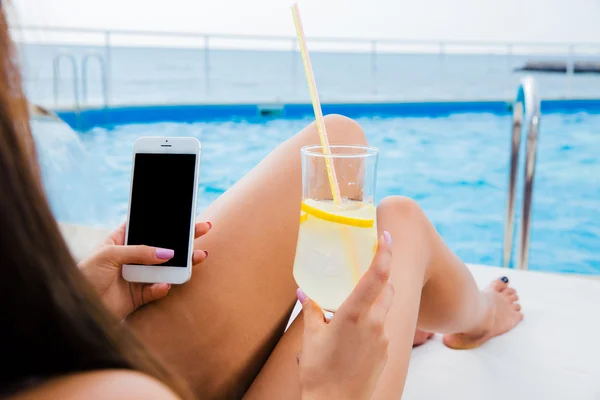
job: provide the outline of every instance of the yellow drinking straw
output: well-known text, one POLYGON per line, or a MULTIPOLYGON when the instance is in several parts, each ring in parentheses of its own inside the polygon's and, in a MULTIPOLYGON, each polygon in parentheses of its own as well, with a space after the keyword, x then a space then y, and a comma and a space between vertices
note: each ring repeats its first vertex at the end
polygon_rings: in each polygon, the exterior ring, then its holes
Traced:
MULTIPOLYGON (((299 46, 312 103, 323 154, 327 155, 331 155, 328 139, 315 79, 307 46, 298 4, 296 1, 291 7, 299 46)), ((333 163, 331 157, 325 157, 326 166, 330 187, 332 194, 334 203, 339 206, 342 204, 341 195, 333 163)), ((354 285, 359 281, 359 270, 355 250, 351 243, 350 232, 344 226, 344 239, 352 272, 354 285)))
MULTIPOLYGON (((291 8, 295 26, 297 38, 306 76, 315 116, 323 154, 327 155, 331 154, 330 148, 318 93, 310 58, 307 46, 299 9, 298 3, 294 3, 291 8)), ((341 205, 341 197, 336 175, 335 170, 330 157, 325 157, 326 166, 330 187, 335 205, 341 205)))

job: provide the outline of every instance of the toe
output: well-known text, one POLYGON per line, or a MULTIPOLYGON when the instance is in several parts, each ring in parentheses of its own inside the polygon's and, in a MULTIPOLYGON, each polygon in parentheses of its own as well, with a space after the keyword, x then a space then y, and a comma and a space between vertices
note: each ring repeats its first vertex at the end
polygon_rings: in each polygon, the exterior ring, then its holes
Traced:
POLYGON ((508 278, 506 277, 502 277, 495 280, 490 283, 489 288, 490 288, 498 292, 501 292, 508 287, 508 278))
POLYGON ((516 290, 514 288, 508 287, 501 292, 504 294, 508 296, 514 295, 516 292, 516 290))
POLYGON ((516 293, 508 297, 509 301, 513 303, 517 302, 519 299, 518 295, 516 293))
POLYGON ((513 304, 513 309, 518 312, 520 312, 521 308, 521 305, 517 303, 513 304))
POLYGON ((413 347, 419 346, 423 344, 428 340, 434 335, 433 333, 425 332, 417 329, 415 333, 414 339, 413 342, 413 347))

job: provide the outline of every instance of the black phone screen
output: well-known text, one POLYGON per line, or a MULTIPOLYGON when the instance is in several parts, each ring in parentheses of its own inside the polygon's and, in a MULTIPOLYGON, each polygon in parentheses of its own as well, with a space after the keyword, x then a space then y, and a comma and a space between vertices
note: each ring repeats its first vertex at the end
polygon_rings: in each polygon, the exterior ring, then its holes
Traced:
POLYGON ((128 245, 146 245, 174 250, 174 257, 160 266, 169 266, 186 267, 189 258, 188 249, 190 234, 190 226, 192 219, 192 208, 194 188, 194 176, 196 169, 196 154, 162 154, 136 153, 134 164, 133 181, 129 216, 128 245))

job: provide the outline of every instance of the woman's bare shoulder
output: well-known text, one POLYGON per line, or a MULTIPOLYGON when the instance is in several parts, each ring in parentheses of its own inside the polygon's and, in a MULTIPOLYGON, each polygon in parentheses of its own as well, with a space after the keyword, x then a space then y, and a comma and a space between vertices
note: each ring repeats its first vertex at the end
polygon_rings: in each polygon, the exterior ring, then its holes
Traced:
POLYGON ((105 370, 84 373, 74 374, 50 380, 40 385, 17 394, 10 400, 47 400, 59 398, 65 400, 77 399, 102 400, 107 399, 122 400, 129 399, 134 400, 141 399, 174 400, 179 398, 167 386, 155 379, 139 372, 127 370, 105 370))

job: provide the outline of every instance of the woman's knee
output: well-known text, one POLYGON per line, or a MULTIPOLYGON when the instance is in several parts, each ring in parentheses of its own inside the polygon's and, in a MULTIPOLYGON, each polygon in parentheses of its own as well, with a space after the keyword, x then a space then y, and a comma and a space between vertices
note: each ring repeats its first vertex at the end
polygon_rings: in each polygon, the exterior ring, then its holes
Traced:
POLYGON ((424 216, 423 212, 417 202, 410 198, 402 196, 390 196, 383 199, 378 206, 378 214, 386 214, 391 213, 404 219, 420 218, 424 216))
MULTIPOLYGON (((328 138, 331 144, 367 144, 367 140, 364 131, 359 123, 347 117, 337 114, 331 114, 324 117, 328 138)), ((318 132, 315 121, 302 133, 311 135, 310 140, 317 144, 319 143, 318 132)))
POLYGON ((364 131, 358 122, 354 120, 344 116, 336 114, 332 114, 325 117, 325 122, 331 143, 348 144, 366 144, 367 140, 364 131))
POLYGON ((433 254, 433 244, 432 240, 435 230, 416 201, 407 197, 397 196, 391 196, 382 200, 377 209, 377 222, 379 230, 386 230, 391 233, 395 246, 404 247, 402 251, 412 253, 403 255, 413 261, 413 265, 418 265, 425 268, 430 264, 433 254))

